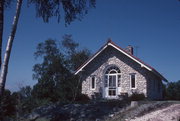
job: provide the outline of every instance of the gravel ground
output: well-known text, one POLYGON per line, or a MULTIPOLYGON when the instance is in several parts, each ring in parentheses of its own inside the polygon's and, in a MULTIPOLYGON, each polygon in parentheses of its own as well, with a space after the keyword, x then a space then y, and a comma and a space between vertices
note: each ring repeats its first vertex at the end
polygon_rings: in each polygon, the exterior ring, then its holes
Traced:
POLYGON ((134 118, 136 119, 132 119, 129 121, 180 121, 180 104, 175 104, 171 105, 165 108, 158 110, 155 111, 147 114, 143 116, 139 117, 134 118))

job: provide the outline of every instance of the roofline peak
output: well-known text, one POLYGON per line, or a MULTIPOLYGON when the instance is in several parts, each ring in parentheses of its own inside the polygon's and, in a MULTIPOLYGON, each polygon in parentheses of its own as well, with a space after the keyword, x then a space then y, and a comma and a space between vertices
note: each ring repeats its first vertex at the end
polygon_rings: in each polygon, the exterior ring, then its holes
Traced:
POLYGON ((107 43, 111 43, 112 42, 111 38, 108 38, 107 43))

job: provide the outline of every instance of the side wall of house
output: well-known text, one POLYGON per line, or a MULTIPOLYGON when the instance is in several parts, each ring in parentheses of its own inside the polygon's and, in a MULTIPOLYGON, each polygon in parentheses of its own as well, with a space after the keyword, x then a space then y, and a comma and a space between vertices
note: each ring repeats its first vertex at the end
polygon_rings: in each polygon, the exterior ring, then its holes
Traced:
POLYGON ((129 58, 112 47, 108 47, 91 62, 86 66, 82 72, 83 77, 82 88, 82 92, 83 94, 87 94, 91 99, 92 95, 94 95, 98 94, 99 95, 102 97, 104 96, 104 75, 106 70, 109 66, 114 65, 118 67, 121 71, 121 80, 120 84, 121 84, 120 88, 120 92, 118 92, 118 95, 120 95, 120 93, 128 93, 128 95, 131 95, 133 90, 139 93, 144 93, 146 97, 147 96, 150 96, 148 95, 154 96, 153 94, 149 93, 147 93, 147 87, 148 89, 147 83, 149 72, 149 71, 142 67, 140 65, 133 61, 129 58), (136 76, 136 89, 131 89, 130 84, 130 74, 132 74, 133 72, 136 76), (90 87, 91 85, 91 80, 92 76, 95 76, 96 78, 96 87, 93 91, 90 87))
POLYGON ((160 78, 155 75, 151 73, 149 73, 149 77, 147 83, 148 87, 147 85, 147 94, 149 98, 155 100, 159 100, 163 98, 163 94, 162 81, 160 78))

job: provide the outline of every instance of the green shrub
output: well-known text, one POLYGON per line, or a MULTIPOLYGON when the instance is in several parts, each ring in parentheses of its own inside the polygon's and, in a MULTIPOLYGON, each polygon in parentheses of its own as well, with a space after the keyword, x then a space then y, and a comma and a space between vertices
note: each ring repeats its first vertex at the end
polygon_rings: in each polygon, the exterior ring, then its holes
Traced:
POLYGON ((170 82, 166 85, 168 86, 165 86, 165 96, 164 94, 165 98, 165 99, 170 100, 180 100, 180 80, 176 82, 170 82))
POLYGON ((139 93, 135 92, 129 97, 131 101, 135 101, 144 100, 145 99, 145 95, 143 93, 139 93))
POLYGON ((78 102, 83 103, 87 103, 91 100, 90 99, 87 95, 83 94, 80 94, 78 97, 77 96, 75 101, 78 102))

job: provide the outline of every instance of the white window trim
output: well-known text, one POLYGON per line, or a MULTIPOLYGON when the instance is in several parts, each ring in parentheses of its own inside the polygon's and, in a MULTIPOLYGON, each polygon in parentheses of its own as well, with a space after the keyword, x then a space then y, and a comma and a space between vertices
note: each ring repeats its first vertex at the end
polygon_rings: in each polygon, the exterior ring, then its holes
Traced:
POLYGON ((96 90, 96 76, 92 76, 90 78, 90 89, 92 90, 96 90), (94 77, 94 88, 92 88, 92 78, 94 77))
POLYGON ((130 89, 136 89, 137 87, 136 79, 137 81, 136 73, 131 73, 129 74, 130 78, 129 77, 130 81, 130 89), (131 75, 134 75, 135 77, 135 87, 132 87, 131 80, 131 75))

